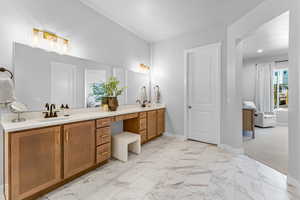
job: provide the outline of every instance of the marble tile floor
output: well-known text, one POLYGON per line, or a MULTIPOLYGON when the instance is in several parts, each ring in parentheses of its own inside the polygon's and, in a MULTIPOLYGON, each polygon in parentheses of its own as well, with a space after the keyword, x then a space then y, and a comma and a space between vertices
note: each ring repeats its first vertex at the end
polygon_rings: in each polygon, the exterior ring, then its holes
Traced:
POLYGON ((116 160, 112 160, 107 164, 40 198, 39 200, 293 200, 300 199, 287 191, 286 181, 286 177, 278 172, 243 155, 233 155, 220 149, 215 146, 192 141, 184 141, 173 137, 163 136, 143 146, 141 155, 137 155, 131 154, 128 162, 124 163, 116 160))

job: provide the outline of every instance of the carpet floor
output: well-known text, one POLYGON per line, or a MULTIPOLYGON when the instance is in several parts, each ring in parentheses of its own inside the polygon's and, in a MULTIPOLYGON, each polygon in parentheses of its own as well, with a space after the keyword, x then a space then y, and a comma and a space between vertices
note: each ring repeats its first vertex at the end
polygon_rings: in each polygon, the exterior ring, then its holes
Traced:
POLYGON ((244 139, 244 149, 246 154, 250 157, 271 167, 287 175, 288 169, 288 127, 278 126, 274 128, 256 128, 256 137, 254 140, 250 139, 244 139))

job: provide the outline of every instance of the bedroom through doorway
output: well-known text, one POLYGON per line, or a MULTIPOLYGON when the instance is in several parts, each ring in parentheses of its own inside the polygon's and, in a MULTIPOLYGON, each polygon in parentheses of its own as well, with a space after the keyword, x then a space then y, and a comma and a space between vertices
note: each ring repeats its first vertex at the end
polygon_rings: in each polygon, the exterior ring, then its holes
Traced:
POLYGON ((243 125, 243 145, 245 153, 250 157, 271 167, 286 175, 288 171, 288 113, 289 91, 288 83, 289 81, 289 63, 288 59, 289 41, 289 11, 264 24, 260 27, 241 42, 243 53, 242 81, 243 125))

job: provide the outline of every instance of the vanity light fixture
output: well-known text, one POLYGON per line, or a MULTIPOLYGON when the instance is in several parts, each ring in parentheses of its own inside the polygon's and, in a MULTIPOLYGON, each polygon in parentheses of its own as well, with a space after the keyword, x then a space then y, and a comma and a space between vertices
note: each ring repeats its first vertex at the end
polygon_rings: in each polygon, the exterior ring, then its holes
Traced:
POLYGON ((150 67, 144 64, 140 64, 140 68, 146 71, 149 71, 150 69, 150 67))
POLYGON ((51 32, 42 30, 35 28, 33 28, 33 45, 35 46, 39 46, 39 43, 43 41, 41 40, 48 41, 48 46, 50 46, 51 50, 55 50, 55 47, 59 53, 67 53, 67 52, 69 48, 69 40, 66 39, 51 32))

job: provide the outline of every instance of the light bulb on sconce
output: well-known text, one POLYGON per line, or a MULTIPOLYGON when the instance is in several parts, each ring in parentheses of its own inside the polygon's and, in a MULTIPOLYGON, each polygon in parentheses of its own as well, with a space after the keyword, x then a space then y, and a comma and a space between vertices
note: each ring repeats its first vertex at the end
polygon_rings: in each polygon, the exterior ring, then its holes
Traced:
POLYGON ((63 53, 67 53, 67 52, 69 48, 69 44, 68 40, 64 39, 63 42, 63 53))
POLYGON ((51 32, 45 31, 38 29, 34 28, 33 31, 33 46, 40 46, 42 45, 38 43, 44 43, 43 41, 49 42, 46 44, 46 48, 50 48, 49 50, 58 52, 59 53, 67 53, 69 48, 69 40, 66 39, 55 34, 51 32))
POLYGON ((33 29, 33 46, 37 46, 39 42, 39 30, 37 29, 33 29))
POLYGON ((54 49, 54 45, 55 45, 53 40, 50 40, 50 46, 52 50, 54 49))
POLYGON ((150 71, 150 67, 144 64, 140 64, 140 70, 145 73, 150 71))

